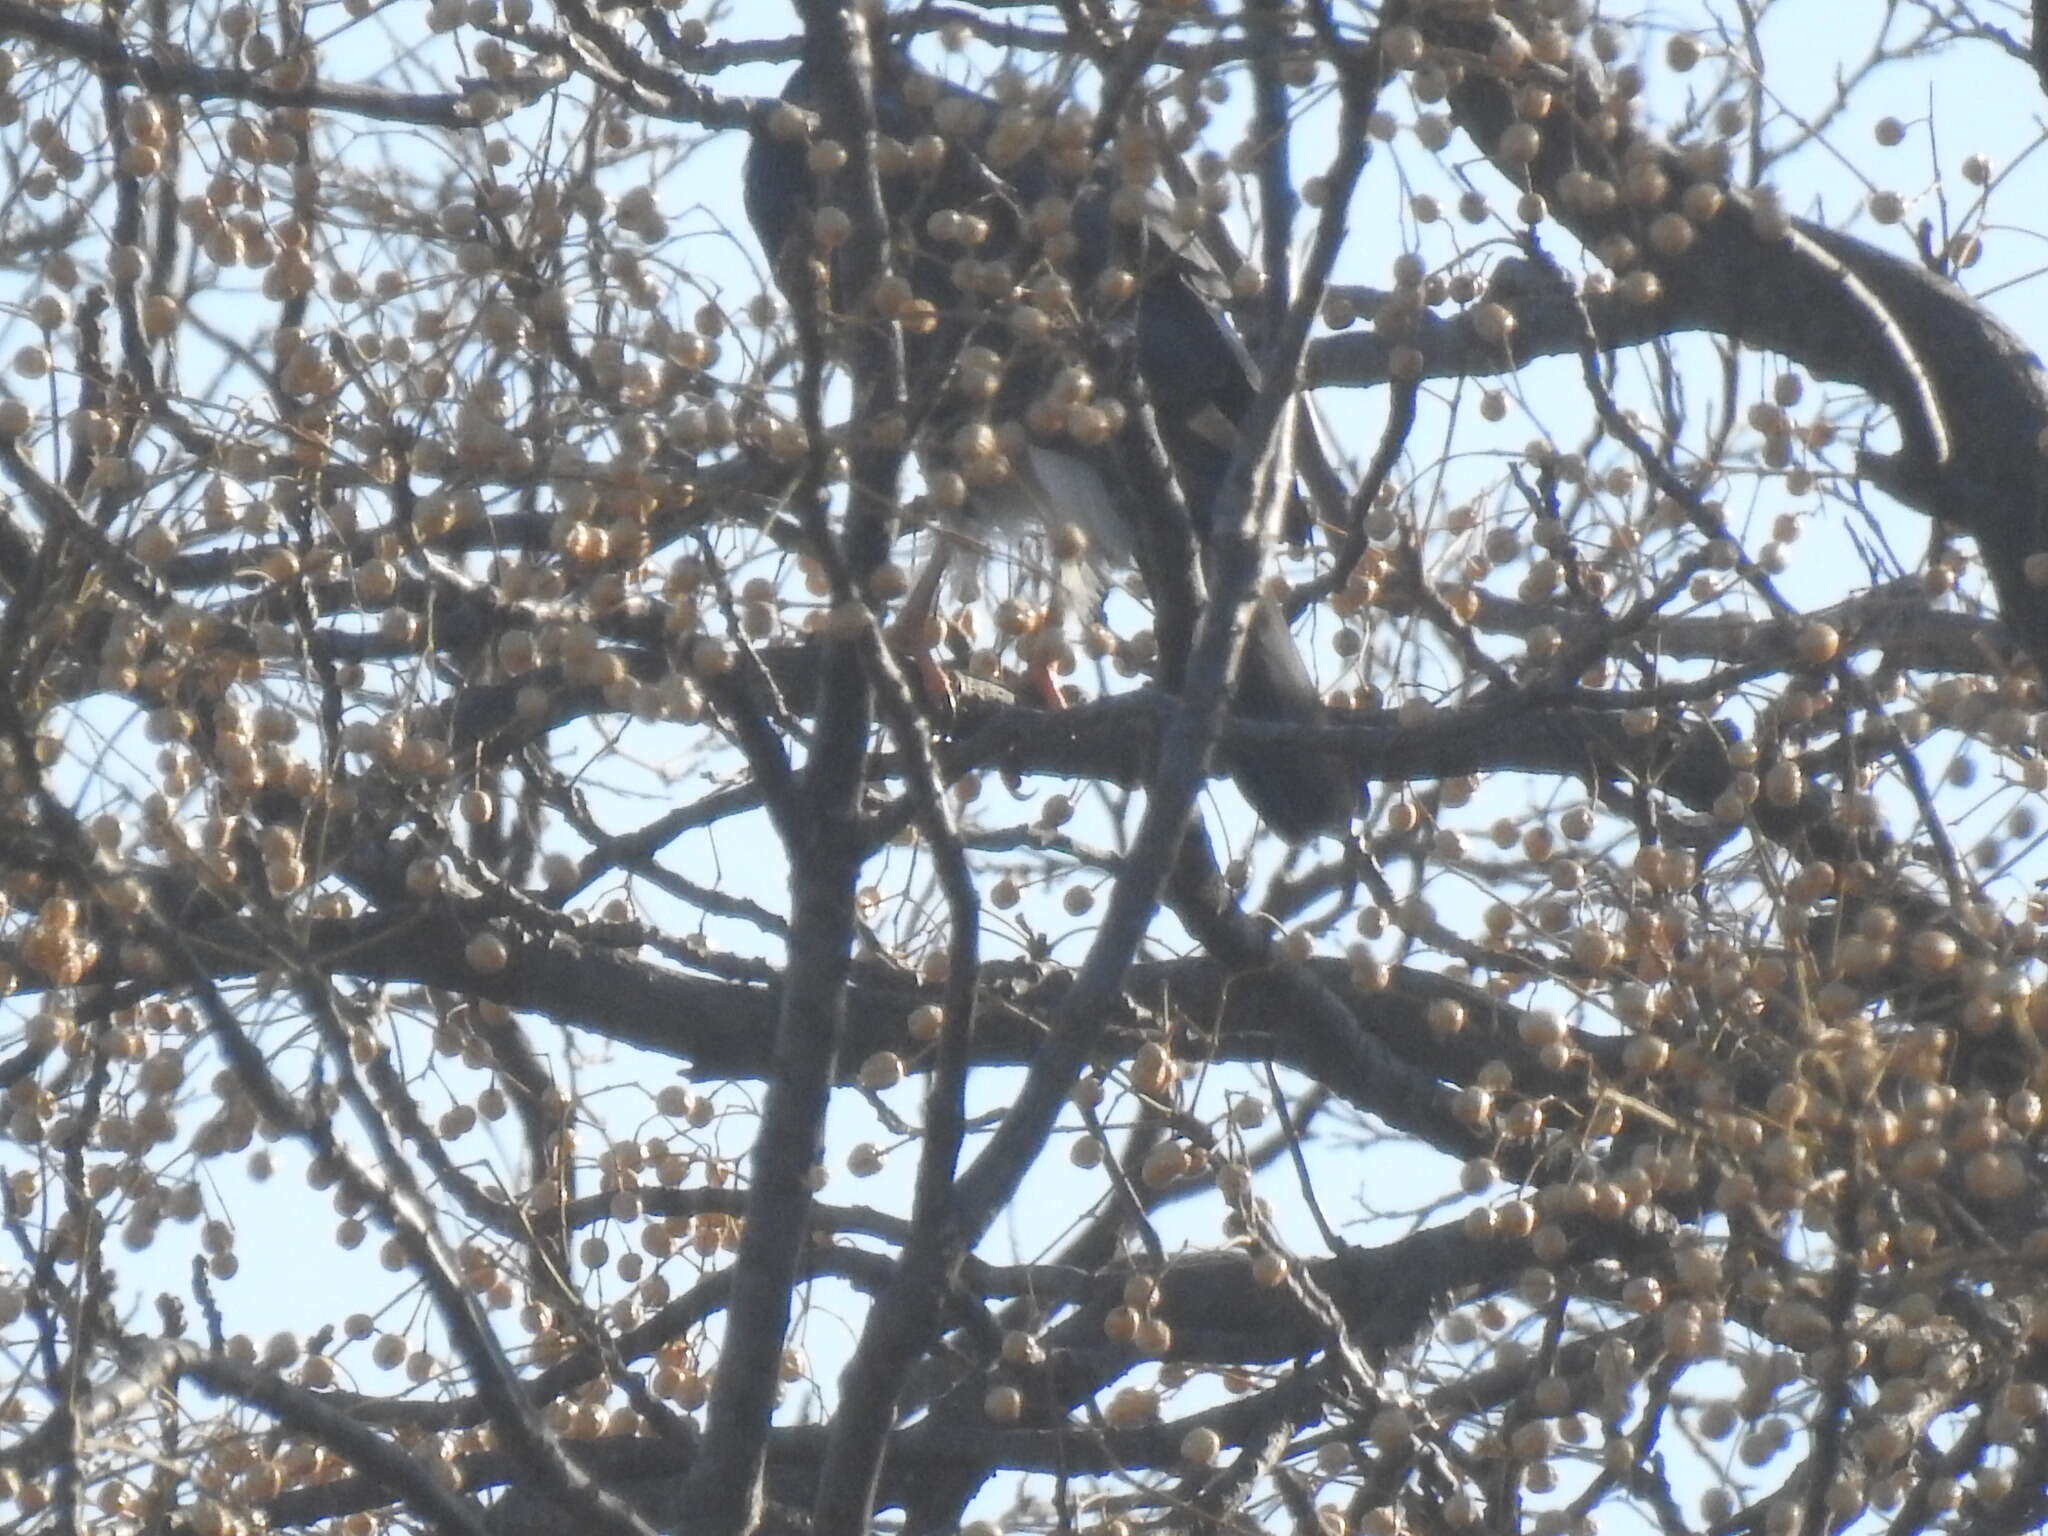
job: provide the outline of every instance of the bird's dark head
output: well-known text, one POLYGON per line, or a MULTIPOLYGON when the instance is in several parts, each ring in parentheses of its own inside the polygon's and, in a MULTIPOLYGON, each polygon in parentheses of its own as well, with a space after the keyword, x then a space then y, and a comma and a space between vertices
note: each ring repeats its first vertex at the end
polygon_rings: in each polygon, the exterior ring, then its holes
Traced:
MULTIPOLYGON (((786 286, 787 263, 811 253, 814 212, 843 192, 827 184, 813 167, 811 146, 824 136, 822 125, 831 102, 826 83, 830 72, 807 58, 787 76, 779 99, 767 106, 755 125, 743 175, 743 195, 748 218, 759 237, 778 281, 786 286)), ((876 128, 884 141, 905 146, 930 130, 930 122, 909 104, 903 85, 914 73, 908 60, 892 50, 881 50, 874 82, 873 112, 876 128)), ((885 187, 892 213, 901 214, 902 192, 893 181, 885 187)))
MULTIPOLYGON (((811 125, 803 102, 786 94, 782 100, 767 104, 754 128, 743 171, 743 198, 748 218, 761 243, 771 271, 779 285, 786 287, 787 263, 809 248, 811 217, 818 191, 807 159, 811 125)), ((805 71, 800 67, 785 85, 785 93, 798 89, 805 71)))

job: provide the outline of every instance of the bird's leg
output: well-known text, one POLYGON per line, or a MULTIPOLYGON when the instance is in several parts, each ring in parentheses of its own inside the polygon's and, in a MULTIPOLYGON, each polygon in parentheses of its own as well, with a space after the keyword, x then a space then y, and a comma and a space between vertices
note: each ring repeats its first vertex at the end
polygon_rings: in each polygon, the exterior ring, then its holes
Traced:
POLYGON ((1055 673, 1069 653, 1064 634, 1065 624, 1065 604, 1056 602, 1047 609, 1038 626, 1024 638, 1020 648, 1026 661, 1025 680, 1027 690, 1048 708, 1057 710, 1067 708, 1067 700, 1055 673))

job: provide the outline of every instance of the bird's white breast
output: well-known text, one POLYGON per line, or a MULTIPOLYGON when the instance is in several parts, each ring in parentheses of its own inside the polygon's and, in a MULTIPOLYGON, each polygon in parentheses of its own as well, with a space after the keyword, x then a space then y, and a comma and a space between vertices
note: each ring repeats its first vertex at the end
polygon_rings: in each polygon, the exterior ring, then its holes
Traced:
POLYGON ((1086 613, 1099 603, 1110 569, 1129 566, 1134 549, 1126 514, 1116 505, 1104 476, 1085 459, 1033 443, 1008 478, 974 488, 967 510, 969 520, 987 530, 1011 536, 1040 532, 1053 537, 1063 528, 1079 533, 1087 551, 1084 560, 1062 562, 1057 578, 1070 603, 1086 613))

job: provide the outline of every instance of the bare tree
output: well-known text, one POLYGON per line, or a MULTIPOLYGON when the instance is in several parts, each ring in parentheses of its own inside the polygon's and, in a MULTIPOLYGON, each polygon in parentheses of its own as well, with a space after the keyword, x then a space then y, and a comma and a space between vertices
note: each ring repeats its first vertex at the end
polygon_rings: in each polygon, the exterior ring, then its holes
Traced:
POLYGON ((2032 1532, 2048 1521, 2048 1182, 2043 1177, 2048 382, 2028 348, 2031 141, 1952 145, 1922 104, 1961 80, 2038 117, 2033 18, 2014 5, 1740 0, 1605 17, 1595 0, 1081 0, 896 4, 444 0, 0 5, 0 358, 0 1022, 1 1484, 10 1530, 68 1532, 1200 1532, 2032 1532))

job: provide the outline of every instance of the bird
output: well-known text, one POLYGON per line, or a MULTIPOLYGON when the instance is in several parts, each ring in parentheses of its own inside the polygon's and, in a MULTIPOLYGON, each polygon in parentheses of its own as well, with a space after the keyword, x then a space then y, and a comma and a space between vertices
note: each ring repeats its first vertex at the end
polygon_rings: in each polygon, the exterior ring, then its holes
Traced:
MULTIPOLYGON (((1076 105, 1059 112, 1024 111, 917 70, 897 49, 875 49, 876 162, 892 232, 893 286, 868 301, 902 322, 909 399, 932 488, 947 490, 962 525, 999 533, 1044 529, 1069 556, 1060 563, 1066 600, 1092 608, 1114 568, 1134 567, 1160 604, 1176 587, 1158 533, 1173 517, 1133 483, 1122 402, 1098 388, 1088 353, 1110 347, 1143 384, 1196 550, 1206 556, 1237 433, 1259 392, 1256 365, 1228 319, 1229 279, 1211 252, 1183 228, 1172 202, 1150 188, 1123 195, 1104 176, 1086 136, 1091 116, 1076 105)), ((778 107, 754 135, 743 172, 744 205, 775 280, 795 302, 823 291, 845 312, 815 227, 818 210, 850 193, 833 179, 841 156, 808 130, 822 97, 808 60, 785 80, 778 107)), ((1364 803, 1363 782, 1340 750, 1304 740, 1239 738, 1221 761, 1263 823, 1291 845, 1345 831, 1364 803)), ((1276 600, 1256 598, 1230 701, 1234 715, 1255 722, 1313 727, 1328 720, 1325 703, 1276 600)), ((1163 680, 1171 686, 1185 657, 1162 653, 1163 680)))

